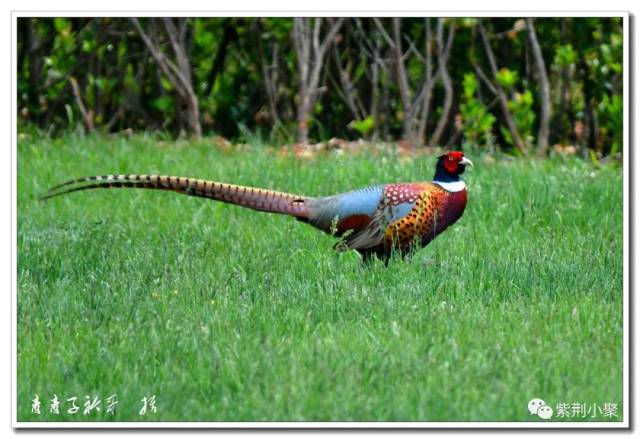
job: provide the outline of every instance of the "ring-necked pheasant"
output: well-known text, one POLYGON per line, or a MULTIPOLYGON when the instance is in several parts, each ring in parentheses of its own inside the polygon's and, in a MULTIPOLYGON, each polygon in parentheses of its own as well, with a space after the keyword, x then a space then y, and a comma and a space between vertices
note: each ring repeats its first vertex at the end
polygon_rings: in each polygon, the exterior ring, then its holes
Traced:
POLYGON ((213 199, 261 211, 290 215, 321 230, 343 237, 337 248, 358 250, 365 258, 374 254, 387 260, 394 249, 403 255, 416 246, 424 246, 460 218, 464 211, 467 201, 466 187, 460 176, 465 170, 466 165, 474 166, 461 152, 455 151, 439 156, 433 181, 427 182, 378 185, 333 196, 311 197, 184 177, 129 174, 85 177, 68 181, 52 188, 43 199, 83 190, 103 188, 138 188, 166 190, 188 195, 213 199))

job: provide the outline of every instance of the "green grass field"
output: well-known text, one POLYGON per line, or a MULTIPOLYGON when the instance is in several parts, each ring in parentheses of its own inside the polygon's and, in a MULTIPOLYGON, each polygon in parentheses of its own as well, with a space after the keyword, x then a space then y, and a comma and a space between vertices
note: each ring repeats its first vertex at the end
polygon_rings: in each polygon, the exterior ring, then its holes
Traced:
POLYGON ((83 192, 41 203, 37 199, 48 187, 71 177, 111 173, 147 173, 178 174, 313 195, 327 195, 375 183, 431 180, 435 158, 400 159, 391 153, 320 157, 311 163, 254 150, 226 155, 205 142, 198 145, 162 143, 151 137, 117 139, 69 137, 54 141, 25 136, 18 144, 18 421, 164 420, 169 421, 541 421, 527 412, 527 401, 538 396, 556 410, 557 403, 618 404, 617 417, 590 416, 563 419, 577 421, 622 421, 622 286, 623 254, 622 171, 613 165, 600 169, 577 159, 491 161, 469 153, 477 166, 465 174, 470 200, 462 220, 410 260, 363 266, 355 253, 334 253, 334 239, 288 217, 260 213, 202 199, 155 191, 125 190, 83 192), (141 398, 155 394, 157 412, 140 416, 141 398), (82 414, 87 394, 101 399, 101 411, 82 414), (115 393, 119 402, 114 415, 105 414, 106 398, 115 393), (62 402, 59 415, 48 413, 54 393, 62 402), (31 401, 38 393, 42 414, 31 414, 31 401), (67 414, 71 396, 76 396, 79 413, 67 414))

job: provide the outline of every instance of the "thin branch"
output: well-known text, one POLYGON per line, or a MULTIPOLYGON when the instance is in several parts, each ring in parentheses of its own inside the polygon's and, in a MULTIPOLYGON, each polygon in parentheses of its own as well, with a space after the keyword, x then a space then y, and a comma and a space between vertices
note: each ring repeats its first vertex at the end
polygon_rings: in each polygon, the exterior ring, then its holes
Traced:
POLYGON ((338 88, 338 92, 352 112, 355 118, 359 120, 364 119, 364 111, 359 108, 354 97, 354 92, 353 94, 354 87, 348 72, 342 65, 339 51, 336 45, 333 45, 333 49, 332 51, 335 63, 338 69, 338 74, 341 87, 338 88))
POLYGON ((202 133, 199 118, 199 106, 197 97, 193 89, 190 73, 190 68, 185 48, 177 39, 178 31, 175 27, 174 23, 169 19, 165 19, 164 24, 178 62, 181 66, 181 69, 162 52, 156 39, 156 21, 152 18, 150 22, 151 34, 145 32, 137 18, 130 18, 131 21, 145 44, 161 70, 173 85, 175 90, 182 102, 188 110, 185 118, 190 132, 197 137, 200 137, 202 133))
POLYGON ((131 20, 143 41, 149 50, 152 56, 156 61, 158 65, 162 70, 163 72, 172 83, 179 83, 181 78, 176 74, 179 70, 176 65, 164 55, 160 50, 157 44, 143 29, 137 18, 131 18, 131 20))
POLYGON ((477 75, 485 84, 494 95, 498 94, 496 88, 493 84, 486 76, 482 70, 476 63, 472 61, 471 63, 477 75))
POLYGON ((339 19, 332 23, 332 25, 324 40, 320 47, 320 53, 324 56, 329 45, 333 42, 335 37, 337 33, 340 29, 344 21, 344 17, 340 17, 339 19))
POLYGON ((404 39, 407 43, 409 46, 408 52, 409 51, 414 55, 425 65, 427 61, 425 57, 419 52, 415 46, 415 44, 411 41, 407 35, 404 35, 404 39))
POLYGON ((390 47, 395 48, 395 43, 391 38, 385 29, 381 22, 379 18, 375 17, 373 19, 381 34, 387 43, 390 47))
POLYGON ((163 18, 163 22, 172 47, 175 54, 181 71, 183 75, 187 75, 190 73, 189 62, 184 52, 183 47, 178 40, 179 32, 176 28, 174 23, 171 18, 163 18))
POLYGON ((393 48, 396 60, 397 76, 398 84, 400 91, 400 96, 403 103, 404 112, 403 129, 405 137, 412 137, 413 114, 411 112, 412 107, 411 96, 411 91, 401 46, 401 19, 397 17, 392 19, 393 33, 393 48))
POLYGON ((271 64, 267 65, 264 44, 263 46, 261 35, 260 23, 258 20, 258 32, 256 32, 256 38, 258 47, 258 51, 260 55, 260 62, 265 89, 270 110, 270 115, 273 122, 274 126, 280 126, 281 124, 277 109, 278 105, 277 87, 278 79, 278 43, 274 41, 271 56, 271 64))
POLYGON ((88 131, 90 132, 94 130, 93 113, 90 109, 88 112, 82 100, 78 84, 76 79, 72 75, 69 79, 75 100, 86 125, 88 131))

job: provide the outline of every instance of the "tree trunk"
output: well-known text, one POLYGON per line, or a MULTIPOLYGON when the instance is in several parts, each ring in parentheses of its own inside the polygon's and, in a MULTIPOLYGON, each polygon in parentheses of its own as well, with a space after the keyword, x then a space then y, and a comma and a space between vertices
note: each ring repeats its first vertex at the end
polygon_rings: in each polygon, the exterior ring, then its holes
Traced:
POLYGON ((298 129, 297 137, 298 143, 308 144, 308 128, 310 115, 318 95, 318 88, 320 81, 320 76, 324 63, 324 59, 328 48, 344 21, 342 17, 332 22, 330 27, 324 38, 320 42, 320 34, 323 18, 315 18, 312 29, 311 18, 299 18, 294 18, 293 35, 293 41, 297 57, 299 88, 297 119, 298 129))
POLYGON ((538 133, 537 154, 541 156, 545 155, 548 149, 549 137, 549 122, 551 115, 551 109, 549 83, 544 60, 540 46, 538 42, 534 27, 532 18, 527 18, 527 22, 528 34, 534 57, 538 74, 539 90, 541 103, 540 116, 540 124, 538 133))
MULTIPOLYGON (((497 82, 494 87, 500 104, 505 122, 510 133, 515 146, 521 153, 526 155, 528 151, 519 133, 511 112, 508 107, 508 99, 502 86, 497 82)), ((488 60, 490 65, 493 78, 496 78, 498 74, 498 70, 493 51, 481 21, 478 21, 478 27, 488 60)))
POLYGON ((210 95, 218 75, 223 69, 229 43, 236 37, 236 32, 233 24, 230 18, 224 20, 223 31, 223 35, 218 48, 216 55, 212 64, 212 67, 207 77, 207 83, 204 92, 204 96, 208 96, 210 95))
POLYGON ((439 18, 436 39, 437 39, 439 58, 439 72, 443 85, 445 93, 445 100, 443 106, 443 111, 429 143, 430 146, 436 146, 438 145, 446 127, 449 122, 449 117, 453 100, 453 89, 451 79, 448 71, 447 64, 452 40, 455 29, 455 25, 451 23, 451 29, 448 39, 447 46, 443 45, 444 19, 439 18))
POLYGON ((428 86, 423 99, 418 130, 418 138, 421 144, 426 144, 426 133, 430 109, 432 94, 432 84, 434 80, 432 73, 432 51, 431 45, 432 41, 431 28, 431 18, 425 18, 425 73, 428 86))
POLYGON ((304 91, 302 89, 299 96, 300 102, 298 106, 297 125, 297 142, 303 144, 307 144, 309 140, 308 134, 309 130, 308 124, 309 118, 310 96, 304 91))

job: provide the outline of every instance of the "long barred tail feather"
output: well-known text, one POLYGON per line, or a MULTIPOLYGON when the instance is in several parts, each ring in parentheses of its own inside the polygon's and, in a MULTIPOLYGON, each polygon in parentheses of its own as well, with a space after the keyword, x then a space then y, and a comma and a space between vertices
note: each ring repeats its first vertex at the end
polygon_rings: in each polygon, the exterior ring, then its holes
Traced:
POLYGON ((121 175, 114 175, 83 177, 67 181, 51 188, 40 200, 46 200, 62 195, 84 190, 95 189, 128 188, 154 189, 172 191, 187 195, 206 198, 233 204, 260 211, 286 214, 302 219, 308 219, 310 214, 309 198, 293 194, 237 185, 184 177, 132 174, 125 174, 121 175))

